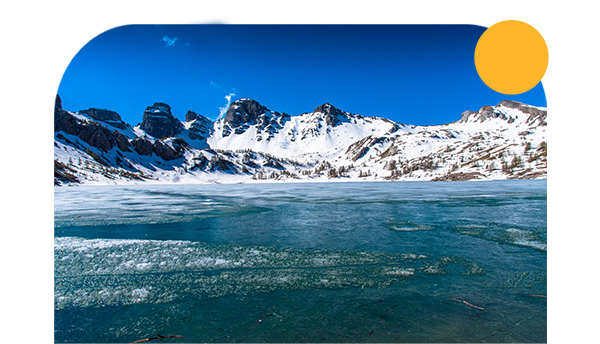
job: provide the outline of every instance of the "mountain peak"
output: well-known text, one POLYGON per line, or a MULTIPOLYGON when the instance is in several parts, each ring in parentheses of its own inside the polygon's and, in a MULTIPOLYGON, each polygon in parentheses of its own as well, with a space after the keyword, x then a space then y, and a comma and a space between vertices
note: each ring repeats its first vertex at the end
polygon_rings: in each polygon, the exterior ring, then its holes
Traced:
POLYGON ((331 104, 327 102, 327 103, 321 105, 316 108, 315 109, 313 112, 319 112, 328 115, 332 114, 341 113, 342 111, 331 104))
POLYGON ((171 114, 171 109, 169 105, 165 103, 157 102, 152 105, 147 107, 143 115, 143 120, 139 127, 148 134, 157 138, 162 138, 174 136, 180 133, 183 127, 182 123, 171 114))
POLYGON ((537 122, 537 125, 545 126, 546 112, 547 111, 540 108, 509 100, 505 100, 493 107, 488 105, 484 106, 479 111, 466 111, 461 114, 461 118, 457 123, 482 123, 488 120, 499 118, 508 122, 509 124, 514 122, 519 117, 518 112, 528 115, 527 122, 531 125, 536 124, 533 122, 537 122), (513 112, 511 113, 512 110, 517 110, 517 113, 513 112))
POLYGON ((319 106, 312 112, 315 113, 323 113, 324 117, 327 124, 333 127, 337 126, 344 122, 350 122, 349 116, 350 114, 337 108, 329 103, 324 104, 319 106))
POLYGON ((259 117, 261 115, 268 111, 269 111, 266 107, 260 104, 256 101, 252 99, 247 98, 243 98, 235 101, 231 104, 225 115, 224 120, 225 123, 231 126, 237 126, 244 123, 255 123, 259 117))
POLYGON ((319 106, 312 112, 295 117, 269 110, 254 100, 246 98, 235 101, 227 111, 228 118, 214 122, 191 110, 185 114, 186 122, 180 122, 171 115, 171 108, 165 103, 155 103, 147 108, 138 129, 127 126, 125 130, 111 130, 120 117, 115 111, 94 108, 74 113, 63 110, 58 96, 55 105, 55 161, 62 170, 55 170, 55 185, 78 180, 84 183, 153 180, 178 180, 182 177, 202 181, 220 177, 217 171, 225 171, 240 179, 311 179, 349 178, 353 180, 464 180, 472 178, 505 179, 545 178, 547 167, 547 146, 545 141, 546 109, 511 101, 504 101, 495 106, 485 106, 478 110, 465 112, 461 121, 438 126, 404 126, 383 118, 363 116, 343 111, 328 103, 319 106), (73 174, 73 179, 64 178, 65 173, 73 174))

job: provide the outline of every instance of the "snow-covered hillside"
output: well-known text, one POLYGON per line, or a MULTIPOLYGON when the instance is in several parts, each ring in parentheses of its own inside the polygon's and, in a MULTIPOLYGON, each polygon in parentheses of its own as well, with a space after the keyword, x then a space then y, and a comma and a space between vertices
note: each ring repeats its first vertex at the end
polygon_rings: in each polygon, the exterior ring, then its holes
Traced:
POLYGON ((122 121, 117 112, 101 109, 91 109, 73 112, 63 110, 58 96, 55 111, 55 185, 100 183, 119 184, 146 182, 162 183, 179 182, 192 183, 215 182, 254 182, 280 180, 294 181, 363 180, 457 180, 482 179, 547 178, 546 109, 505 100, 496 106, 486 106, 475 112, 465 111, 457 122, 436 126, 419 126, 396 123, 384 118, 364 116, 343 111, 330 104, 323 104, 312 112, 294 116, 273 111, 251 99, 241 99, 233 102, 223 118, 215 122, 188 110, 185 123, 175 119, 168 104, 158 103, 147 107, 141 124, 133 127, 122 121))

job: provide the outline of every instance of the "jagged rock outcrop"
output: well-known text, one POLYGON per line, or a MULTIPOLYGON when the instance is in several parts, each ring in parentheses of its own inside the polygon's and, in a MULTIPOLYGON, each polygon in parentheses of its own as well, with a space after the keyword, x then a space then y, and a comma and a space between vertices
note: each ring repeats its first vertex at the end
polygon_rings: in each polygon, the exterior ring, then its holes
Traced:
POLYGON ((224 118, 224 123, 233 128, 240 127, 246 125, 252 125, 257 123, 260 116, 269 110, 264 106, 260 105, 257 101, 250 99, 240 99, 231 104, 224 118))
POLYGON ((268 141, 277 133, 281 130, 290 117, 287 113, 281 113, 267 109, 267 107, 261 105, 255 100, 246 98, 237 100, 231 104, 223 120, 224 127, 223 132, 224 137, 229 136, 232 132, 238 135, 244 133, 251 126, 256 124, 257 141, 264 139, 268 141))
POLYGON ((120 129, 126 129, 130 126, 121 119, 120 115, 116 112, 111 110, 94 108, 90 108, 85 110, 80 110, 79 113, 84 114, 91 118, 95 120, 104 122, 113 126, 120 129))
POLYGON ((78 124, 77 119, 67 112, 61 109, 55 109, 54 120, 54 131, 57 132, 62 131, 68 134, 76 135, 78 130, 78 124))
POLYGON ((495 110, 492 106, 483 106, 480 110, 475 112, 471 111, 466 111, 461 114, 461 120, 459 120, 459 123, 466 123, 470 121, 473 122, 478 122, 482 123, 487 120, 492 119, 499 118, 504 120, 508 120, 509 123, 511 123, 515 120, 507 117, 505 114, 495 110))
POLYGON ((186 122, 190 122, 195 120, 202 116, 194 112, 195 111, 188 110, 188 111, 185 116, 185 120, 186 122))
POLYGON ((144 130, 147 134, 159 139, 174 136, 181 133, 183 128, 183 124, 171 114, 171 107, 167 104, 158 102, 151 106, 148 106, 144 112, 143 117, 143 121, 139 124, 140 129, 144 130))
POLYGON ((74 135, 90 145, 101 149, 107 151, 116 146, 123 151, 130 151, 129 146, 130 148, 129 140, 121 133, 106 128, 96 122, 81 123, 69 113, 55 106, 54 117, 54 132, 64 132, 68 134, 74 135))
POLYGON ((153 151, 153 143, 148 140, 142 137, 139 137, 130 142, 135 152, 137 152, 139 155, 146 156, 150 155, 153 151))
POLYGON ((110 130, 95 124, 86 124, 84 125, 80 125, 79 128, 78 137, 90 145, 101 149, 107 151, 113 148, 115 142, 114 137, 110 131, 110 130))
POLYGON ((70 114, 66 111, 62 109, 62 103, 61 99, 57 93, 55 102, 54 113, 54 131, 57 132, 62 131, 72 135, 76 135, 77 131, 77 119, 70 114))
POLYGON ((131 150, 131 146, 129 141, 127 137, 117 132, 116 133, 116 144, 118 149, 125 152, 130 152, 131 150))
POLYGON ((498 104, 506 107, 516 109, 526 114, 530 114, 527 120, 527 122, 531 125, 547 126, 546 119, 547 115, 547 111, 540 109, 521 103, 513 101, 505 100, 498 104))
POLYGON ((512 101, 504 101, 495 106, 485 106, 476 112, 466 111, 459 121, 437 126, 404 125, 380 117, 365 117, 340 110, 328 103, 319 106, 312 112, 293 117, 270 110, 252 99, 242 99, 234 102, 224 118, 214 122, 190 110, 185 115, 186 122, 181 122, 172 116, 170 107, 162 102, 146 108, 143 121, 138 128, 115 129, 111 124, 122 120, 114 111, 93 108, 74 113, 63 110, 61 98, 57 96, 54 109, 55 145, 55 183, 97 181, 103 178, 110 182, 114 180, 161 180, 170 176, 188 173, 200 179, 211 178, 210 173, 219 172, 243 175, 253 179, 273 179, 288 178, 313 179, 347 177, 359 180, 415 180, 454 181, 476 179, 510 179, 545 178, 547 166, 547 145, 545 141, 546 112, 544 108, 531 106, 512 101))
POLYGON ((350 118, 348 113, 341 110, 328 103, 318 106, 312 113, 322 113, 327 124, 332 127, 335 127, 345 122, 350 122, 350 118))
POLYGON ((211 172, 219 171, 223 172, 232 173, 236 173, 235 165, 230 161, 226 159, 222 158, 217 158, 209 162, 208 169, 211 172))
POLYGON ((157 140, 153 143, 145 138, 139 137, 131 142, 134 150, 140 155, 144 156, 148 156, 154 153, 157 156, 167 161, 172 160, 179 159, 183 157, 182 153, 172 148, 167 144, 157 140))
POLYGON ((238 100, 232 103, 225 116, 223 122, 224 126, 223 133, 224 138, 232 133, 237 134, 242 134, 251 126, 257 124, 258 141, 263 139, 262 134, 266 134, 267 141, 284 126, 286 121, 291 117, 287 114, 269 110, 254 100, 245 98, 238 100))
POLYGON ((190 110, 186 114, 186 122, 190 122, 189 127, 189 138, 193 140, 202 140, 206 139, 212 135, 214 122, 205 117, 190 110))
POLYGON ((194 170, 199 169, 197 170, 202 170, 208 165, 209 161, 204 155, 200 155, 196 156, 191 159, 192 163, 190 170, 194 170))
POLYGON ((178 152, 172 148, 167 144, 164 143, 159 140, 156 140, 153 145, 153 152, 158 156, 164 160, 168 161, 182 158, 184 156, 179 152, 178 152))
POLYGON ((62 101, 59 95, 57 93, 55 100, 55 115, 57 111, 65 111, 62 108, 62 101))
POLYGON ((130 151, 130 147, 129 140, 125 136, 118 132, 109 129, 96 122, 92 122, 80 123, 76 118, 66 111, 62 109, 60 99, 58 96, 55 104, 54 123, 54 132, 64 132, 68 134, 76 136, 92 146, 107 151, 116 146, 123 151, 130 151))
POLYGON ((85 142, 93 146, 101 149, 107 151, 113 148, 116 143, 115 137, 112 132, 108 129, 97 124, 93 123, 86 123, 78 126, 79 130, 77 136, 85 142))
POLYGON ((172 140, 171 144, 174 150, 179 153, 182 154, 186 151, 188 151, 192 148, 184 139, 180 138, 176 138, 172 140))
POLYGON ((482 123, 487 120, 492 119, 499 118, 508 122, 509 124, 514 122, 515 118, 507 116, 501 109, 502 107, 514 109, 518 110, 524 114, 528 114, 527 123, 533 126, 547 126, 546 121, 547 111, 514 101, 506 100, 493 107, 491 106, 484 106, 478 111, 466 111, 462 113, 461 118, 458 122, 459 123, 477 122, 482 123))

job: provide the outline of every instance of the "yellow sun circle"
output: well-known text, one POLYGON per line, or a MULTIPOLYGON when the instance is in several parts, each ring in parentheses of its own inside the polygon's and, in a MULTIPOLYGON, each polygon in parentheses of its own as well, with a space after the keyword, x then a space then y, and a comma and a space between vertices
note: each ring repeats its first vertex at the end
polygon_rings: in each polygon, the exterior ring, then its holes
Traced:
POLYGON ((487 86, 500 93, 512 95, 527 92, 538 84, 543 77, 547 69, 549 57, 546 42, 538 31, 530 25, 520 21, 509 20, 497 23, 486 30, 479 39, 475 51, 474 59, 476 68, 480 77, 487 86))

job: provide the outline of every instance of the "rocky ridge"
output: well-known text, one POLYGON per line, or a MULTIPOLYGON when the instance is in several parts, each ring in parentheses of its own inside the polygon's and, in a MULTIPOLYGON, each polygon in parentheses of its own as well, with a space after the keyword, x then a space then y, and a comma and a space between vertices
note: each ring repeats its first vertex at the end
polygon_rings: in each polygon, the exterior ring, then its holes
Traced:
POLYGON ((54 114, 55 126, 55 185, 82 183, 124 183, 145 181, 166 182, 237 182, 267 180, 312 180, 329 179, 352 180, 419 180, 448 181, 478 179, 516 179, 545 178, 547 173, 546 110, 513 101, 504 101, 494 106, 485 106, 477 111, 465 111, 456 122, 435 126, 418 126, 396 123, 384 118, 368 117, 343 111, 328 103, 319 106, 309 113, 294 116, 270 110, 253 99, 241 99, 233 102, 223 118, 214 122, 191 110, 185 113, 185 123, 174 117, 167 103, 155 103, 145 109, 142 122, 134 127, 122 121, 118 112, 94 108, 72 112, 62 109, 62 102, 57 95, 54 114))
POLYGON ((147 133, 149 135, 160 139, 177 135, 181 133, 181 129, 183 129, 183 124, 172 115, 170 105, 163 103, 154 103, 153 105, 147 107, 143 114, 143 120, 139 125, 140 129, 147 133))

